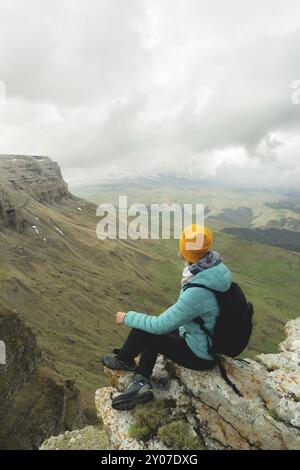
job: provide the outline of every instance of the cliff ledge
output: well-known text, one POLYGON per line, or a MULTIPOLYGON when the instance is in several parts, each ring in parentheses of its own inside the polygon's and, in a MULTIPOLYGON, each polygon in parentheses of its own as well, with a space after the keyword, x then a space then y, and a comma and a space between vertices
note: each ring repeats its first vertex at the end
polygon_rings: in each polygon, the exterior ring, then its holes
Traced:
MULTIPOLYGON (((228 375, 241 391, 244 397, 237 396, 221 377, 217 368, 213 371, 203 372, 191 371, 175 365, 160 357, 156 365, 153 377, 157 405, 163 401, 168 402, 170 407, 170 416, 174 417, 173 430, 181 421, 190 431, 191 435, 204 442, 206 449, 239 449, 243 450, 270 449, 300 449, 300 318, 288 322, 285 328, 286 340, 281 343, 277 354, 260 354, 254 359, 235 360, 223 358, 228 375)), ((112 386, 98 389, 96 393, 96 406, 98 415, 102 420, 112 448, 122 450, 149 449, 163 449, 172 448, 164 436, 168 434, 160 430, 148 440, 141 438, 142 433, 136 433, 137 415, 134 411, 121 412, 111 409, 111 399, 122 390, 129 376, 127 373, 114 372, 107 369, 105 371, 112 386)), ((140 407, 139 416, 144 412, 140 407)), ((149 435, 144 428, 144 435, 149 435)), ((147 415, 147 405, 144 410, 147 415)))

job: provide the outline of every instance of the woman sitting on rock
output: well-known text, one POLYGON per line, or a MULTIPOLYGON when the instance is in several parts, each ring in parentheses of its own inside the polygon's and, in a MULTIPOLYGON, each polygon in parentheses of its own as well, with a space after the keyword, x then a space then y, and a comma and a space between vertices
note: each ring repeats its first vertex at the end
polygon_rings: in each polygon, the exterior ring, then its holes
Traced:
POLYGON ((209 354, 211 339, 200 327, 195 319, 200 316, 207 330, 212 333, 218 316, 220 312, 215 295, 210 290, 203 288, 182 289, 184 285, 191 282, 201 284, 217 291, 224 292, 230 288, 232 280, 231 273, 218 253, 211 250, 213 237, 212 233, 208 228, 193 224, 182 232, 179 243, 181 256, 185 261, 179 297, 176 303, 158 316, 149 315, 132 311, 116 313, 116 324, 133 328, 121 349, 116 349, 102 357, 102 362, 107 368, 121 370, 134 371, 133 376, 124 392, 112 400, 113 408, 121 410, 131 409, 138 404, 152 400, 154 396, 150 379, 158 354, 161 354, 170 360, 184 367, 198 371, 212 369, 216 363, 215 359, 209 354), (141 354, 138 366, 136 366, 135 358, 141 354))

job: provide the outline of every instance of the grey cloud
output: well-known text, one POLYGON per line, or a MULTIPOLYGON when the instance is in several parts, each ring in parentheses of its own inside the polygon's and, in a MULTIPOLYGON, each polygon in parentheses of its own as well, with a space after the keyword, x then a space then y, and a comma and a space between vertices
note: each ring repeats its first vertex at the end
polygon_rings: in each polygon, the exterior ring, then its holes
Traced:
POLYGON ((246 184, 245 173, 260 172, 259 185, 269 185, 280 180, 282 184, 299 184, 299 144, 297 137, 300 121, 300 107, 291 104, 292 82, 300 78, 299 50, 300 38, 300 8, 298 0, 256 0, 188 0, 147 0, 109 1, 49 0, 5 1, 0 2, 0 79, 5 81, 8 95, 7 104, 0 107, 0 153, 46 153, 58 160, 68 178, 78 181, 101 177, 107 173, 144 174, 148 172, 186 174, 202 177, 214 176, 217 182, 226 180, 234 184, 246 184))
POLYGON ((142 22, 145 14, 138 0, 130 0, 126 2, 115 0, 108 2, 104 1, 88 0, 84 2, 77 0, 46 0, 42 3, 38 0, 28 0, 24 2, 12 0, 0 4, 1 21, 0 38, 1 49, 0 62, 1 72, 11 94, 33 102, 47 102, 54 103, 59 107, 83 106, 87 103, 104 99, 107 95, 111 97, 119 93, 125 92, 132 80, 137 79, 142 75, 147 59, 136 24, 142 22))

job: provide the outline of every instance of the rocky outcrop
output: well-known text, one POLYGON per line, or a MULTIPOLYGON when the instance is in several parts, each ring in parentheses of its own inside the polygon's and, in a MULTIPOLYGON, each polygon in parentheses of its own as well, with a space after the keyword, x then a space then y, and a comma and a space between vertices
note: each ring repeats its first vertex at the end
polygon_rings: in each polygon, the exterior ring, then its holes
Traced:
POLYGON ((1 398, 0 411, 0 420, 8 404, 18 392, 21 387, 28 379, 34 371, 41 360, 41 352, 37 345, 35 336, 29 328, 20 320, 16 314, 12 312, 4 306, 0 304, 0 339, 5 345, 6 354, 5 363, 0 366, 0 394, 1 398))
POLYGON ((22 191, 41 202, 53 202, 69 196, 68 185, 63 179, 60 168, 56 162, 52 161, 49 157, 43 156, 0 155, 0 185, 6 185, 15 191, 22 191))
POLYGON ((69 193, 67 184, 63 179, 59 166, 48 157, 13 155, 0 155, 0 225, 14 227, 22 231, 26 222, 26 213, 23 212, 31 199, 43 203, 52 203, 61 201, 62 199, 71 197, 69 193))
POLYGON ((52 436, 56 436, 68 430, 81 429, 84 424, 80 401, 80 394, 78 389, 74 384, 67 381, 63 381, 50 377, 40 366, 25 384, 24 384, 14 398, 5 409, 5 415, 1 422, 0 435, 0 449, 5 450, 14 450, 23 449, 27 450, 38 449, 45 440, 52 436))
MULTIPOLYGON (((234 360, 223 357, 223 362, 229 376, 243 394, 240 398, 224 381, 217 370, 202 372, 191 371, 175 365, 160 357, 153 375, 156 398, 172 399, 173 405, 170 413, 175 416, 179 416, 190 424, 197 435, 202 438, 209 449, 239 449, 243 450, 270 449, 300 449, 300 318, 288 322, 285 329, 286 340, 279 345, 279 354, 261 354, 254 359, 234 360)), ((96 406, 99 418, 101 418, 113 449, 162 449, 166 446, 156 438, 148 442, 143 442, 133 438, 130 430, 135 422, 134 414, 128 411, 118 412, 112 409, 110 405, 111 399, 123 389, 129 375, 105 370, 112 385, 96 391, 96 406)))
POLYGON ((24 198, 19 196, 15 191, 0 183, 0 229, 3 227, 15 227, 19 232, 23 231, 25 224, 25 219, 22 210, 25 206, 24 198))
POLYGON ((41 351, 37 343, 36 338, 32 331, 16 314, 0 304, 0 340, 5 344, 6 356, 4 363, 0 364, 0 394, 1 398, 0 405, 0 449, 37 449, 47 437, 58 434, 64 431, 83 427, 83 415, 81 410, 80 393, 72 380, 61 381, 54 373, 51 377, 49 372, 45 373, 41 351))
POLYGON ((68 431, 56 437, 52 437, 45 441, 40 448, 40 450, 106 450, 110 450, 109 441, 106 434, 104 430, 100 429, 99 426, 88 426, 82 429, 73 431, 72 432, 68 431))

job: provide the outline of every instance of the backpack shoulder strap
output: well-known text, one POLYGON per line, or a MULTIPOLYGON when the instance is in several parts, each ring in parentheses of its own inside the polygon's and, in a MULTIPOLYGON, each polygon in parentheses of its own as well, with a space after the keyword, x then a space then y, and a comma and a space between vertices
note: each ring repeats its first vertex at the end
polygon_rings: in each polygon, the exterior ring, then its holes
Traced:
MULTIPOLYGON (((183 286, 183 291, 185 291, 190 288, 204 288, 214 293, 216 292, 216 291, 204 285, 195 283, 188 283, 183 286)), ((210 332, 205 326, 204 320, 199 316, 200 317, 195 318, 194 321, 199 324, 200 327, 206 335, 208 335, 212 340, 212 336, 210 332)))
MULTIPOLYGON (((202 319, 201 316, 194 318, 194 321, 199 325, 202 330, 211 340, 213 339, 212 336, 211 332, 205 327, 205 323, 203 319, 202 319)), ((214 293, 218 292, 204 285, 196 283, 188 283, 183 286, 183 291, 185 291, 190 288, 204 288, 214 293)))
POLYGON ((219 292, 215 290, 204 285, 195 283, 187 283, 182 287, 183 291, 185 291, 190 288, 204 288, 214 293, 215 293, 219 292))
MULTIPOLYGON (((213 340, 213 337, 210 331, 206 328, 204 320, 200 316, 195 318, 194 319, 194 320, 200 327, 203 332, 212 340, 213 340)), ((210 351, 209 351, 210 353, 212 352, 210 351)))

